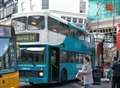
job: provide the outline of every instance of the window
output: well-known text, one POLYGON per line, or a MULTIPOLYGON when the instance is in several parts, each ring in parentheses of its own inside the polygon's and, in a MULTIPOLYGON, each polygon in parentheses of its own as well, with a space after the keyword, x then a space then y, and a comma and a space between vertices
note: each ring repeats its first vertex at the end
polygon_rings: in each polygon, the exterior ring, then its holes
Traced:
POLYGON ((67 21, 70 22, 71 22, 71 17, 67 17, 67 21))
POLYGON ((103 32, 106 33, 106 30, 109 28, 104 29, 103 27, 103 32))
POLYGON ((42 9, 49 9, 49 0, 42 0, 42 9))
POLYGON ((29 47, 25 49, 21 49, 20 52, 19 56, 18 60, 19 58, 19 63, 34 63, 32 64, 37 63, 44 64, 45 63, 45 59, 44 56, 45 58, 44 51, 45 53, 45 48, 42 47, 38 48, 29 48, 29 47))
POLYGON ((3 19, 4 17, 4 9, 2 8, 1 7, 0 12, 1 16, 0 19, 3 19))
POLYGON ((6 16, 8 16, 12 14, 13 12, 13 5, 9 5, 11 6, 6 7, 6 16))
POLYGON ((26 17, 22 17, 14 18, 12 21, 12 25, 16 31, 30 30, 38 30, 46 28, 45 27, 45 17, 43 16, 29 16, 28 18, 26 17))
POLYGON ((111 32, 111 30, 113 29, 109 28, 109 32, 111 32))
POLYGON ((73 18, 73 22, 76 23, 77 23, 77 18, 73 18))
POLYGON ((90 33, 92 33, 92 30, 90 30, 90 33))
POLYGON ((2 15, 2 10, 0 8, 0 20, 2 17, 1 18, 2 15))
POLYGON ((61 22, 60 21, 50 17, 48 17, 48 30, 58 33, 64 34, 64 35, 68 36, 77 37, 82 35, 83 34, 78 31, 73 29, 75 28, 73 27, 71 27, 61 22))
POLYGON ((78 63, 83 63, 83 61, 84 55, 80 54, 81 53, 76 53, 76 55, 75 62, 78 63))
POLYGON ((115 33, 117 30, 115 26, 115 28, 115 33))
POLYGON ((85 40, 85 35, 80 35, 79 38, 81 40, 85 40))
POLYGON ((86 11, 86 2, 82 1, 80 1, 80 13, 85 13, 86 11))
POLYGON ((84 55, 80 53, 76 52, 66 51, 62 50, 60 54, 60 63, 83 63, 83 60, 85 57, 86 56, 88 55, 84 55))
POLYGON ((15 44, 13 43, 14 41, 13 40, 8 38, 3 38, 5 39, 0 39, 0 42, 2 42, 0 45, 0 70, 7 69, 15 68, 16 62, 16 57, 15 50, 15 46, 14 48, 15 44))
POLYGON ((83 23, 83 19, 81 18, 80 18, 77 20, 79 21, 77 22, 82 24, 83 23))
POLYGON ((3 2, 4 1, 0 0, 0 6, 2 6, 3 2))
POLYGON ((61 51, 60 60, 61 63, 66 63, 64 62, 69 63, 73 63, 75 58, 75 54, 76 56, 75 52, 65 51, 61 51))
POLYGON ((12 26, 14 27, 15 31, 21 31, 26 30, 27 17, 18 17, 20 18, 16 18, 12 20, 12 26))
POLYGON ((45 20, 44 16, 29 16, 28 19, 28 30, 38 30, 46 28, 45 27, 45 20))
POLYGON ((67 61, 67 57, 66 59, 67 55, 67 52, 63 51, 61 51, 60 54, 60 62, 63 63, 67 61))
POLYGON ((91 41, 91 36, 89 35, 85 35, 85 40, 90 43, 91 41))
POLYGON ((61 16, 62 20, 63 19, 67 18, 65 16, 61 16))
POLYGON ((69 28, 66 24, 62 23, 55 19, 50 17, 48 17, 48 30, 59 33, 66 35, 69 35, 69 28))

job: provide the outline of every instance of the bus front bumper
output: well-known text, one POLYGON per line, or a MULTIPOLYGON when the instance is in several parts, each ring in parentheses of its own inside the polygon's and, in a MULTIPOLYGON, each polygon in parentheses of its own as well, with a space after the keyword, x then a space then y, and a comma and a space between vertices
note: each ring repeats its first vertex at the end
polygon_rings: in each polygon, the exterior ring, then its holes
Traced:
POLYGON ((21 77, 20 80, 20 82, 23 82, 36 84, 48 83, 48 80, 44 78, 32 77, 26 78, 28 77, 21 77))

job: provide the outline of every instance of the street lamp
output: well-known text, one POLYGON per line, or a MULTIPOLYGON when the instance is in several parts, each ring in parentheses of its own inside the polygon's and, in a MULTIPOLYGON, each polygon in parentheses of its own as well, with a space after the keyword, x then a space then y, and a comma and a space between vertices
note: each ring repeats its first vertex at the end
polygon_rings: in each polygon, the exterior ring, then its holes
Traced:
MULTIPOLYGON (((104 38, 102 41, 98 43, 97 48, 97 52, 98 66, 105 64, 104 63, 103 53, 104 49, 103 46, 104 42, 104 38)), ((101 3, 99 3, 99 0, 97 0, 97 10, 96 14, 97 20, 97 31, 99 28, 99 12, 101 8, 102 4, 103 6, 103 2, 101 3)))
MULTIPOLYGON (((103 3, 104 2, 99 2, 99 0, 97 0, 97 15, 96 13, 97 19, 97 29, 99 29, 99 19, 98 15, 99 17, 99 12, 102 5, 105 5, 106 9, 106 11, 108 11, 112 13, 112 30, 111 35, 113 40, 115 40, 115 33, 114 35, 115 29, 115 21, 116 11, 115 4, 115 0, 112 0, 112 2, 107 3, 109 2, 103 3)), ((117 55, 118 57, 118 52, 116 53, 117 55)), ((101 58, 102 60, 104 59, 102 58, 101 58)), ((105 61, 100 61, 103 62, 105 61)), ((114 42, 113 41, 113 43, 114 43, 114 42)), ((99 58, 98 57, 98 59, 99 59, 99 58)))

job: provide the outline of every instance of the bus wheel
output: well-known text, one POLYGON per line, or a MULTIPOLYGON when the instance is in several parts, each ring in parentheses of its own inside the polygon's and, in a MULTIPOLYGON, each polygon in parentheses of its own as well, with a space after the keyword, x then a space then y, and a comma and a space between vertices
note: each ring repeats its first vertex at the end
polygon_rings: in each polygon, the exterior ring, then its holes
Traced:
POLYGON ((61 72, 61 82, 67 81, 67 72, 64 68, 61 72))

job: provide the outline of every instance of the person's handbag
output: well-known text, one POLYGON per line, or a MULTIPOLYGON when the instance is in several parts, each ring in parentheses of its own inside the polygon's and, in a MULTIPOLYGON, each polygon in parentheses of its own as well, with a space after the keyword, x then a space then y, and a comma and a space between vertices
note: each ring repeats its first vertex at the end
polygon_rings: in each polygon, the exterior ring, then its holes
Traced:
POLYGON ((76 77, 78 80, 82 80, 82 70, 78 70, 77 75, 76 73, 76 77))

